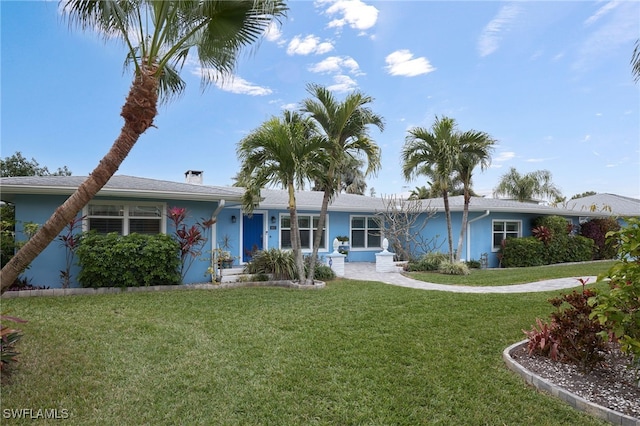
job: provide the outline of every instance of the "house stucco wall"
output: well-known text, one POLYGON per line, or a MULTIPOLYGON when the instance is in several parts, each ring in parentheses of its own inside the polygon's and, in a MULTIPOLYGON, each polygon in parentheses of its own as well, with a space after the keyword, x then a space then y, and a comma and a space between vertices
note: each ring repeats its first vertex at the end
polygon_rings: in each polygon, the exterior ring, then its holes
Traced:
MULTIPOLYGON (((27 237, 24 233, 24 223, 33 222, 42 225, 48 219, 58 206, 66 200, 67 196, 49 195, 16 195, 14 199, 16 219, 16 241, 25 241, 27 237)), ((22 274, 32 285, 54 288, 61 287, 60 273, 65 267, 65 250, 56 237, 31 264, 29 268, 22 274)), ((210 218, 217 206, 217 202, 211 202, 158 199, 145 199, 144 202, 163 203, 166 209, 174 206, 187 208, 188 216, 185 222, 188 228, 197 221, 210 218)), ((209 281, 205 274, 209 263, 207 259, 211 248, 209 241, 204 246, 202 255, 196 257, 184 280, 185 283, 199 283, 209 281)), ((81 287, 76 279, 80 268, 74 264, 71 270, 72 279, 71 287, 81 287)), ((123 198, 103 197, 96 197, 95 201, 109 201, 132 202, 123 198)), ((165 234, 174 235, 175 227, 167 220, 165 234)), ((210 241, 213 230, 206 230, 205 237, 210 241)))

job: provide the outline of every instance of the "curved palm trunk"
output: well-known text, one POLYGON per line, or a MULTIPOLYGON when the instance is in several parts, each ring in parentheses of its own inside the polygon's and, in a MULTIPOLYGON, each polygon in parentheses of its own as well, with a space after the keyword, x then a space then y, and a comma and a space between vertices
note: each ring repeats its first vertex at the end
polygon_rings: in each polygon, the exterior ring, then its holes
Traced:
POLYGON ((464 204, 462 220, 462 227, 461 227, 457 250, 455 260, 460 262, 461 256, 462 248, 467 226, 468 218, 468 212, 470 201, 471 196, 469 191, 465 187, 464 196, 464 204))
POLYGON ((116 172, 139 138, 141 134, 153 125, 153 120, 157 114, 158 86, 158 79, 154 74, 155 68, 143 69, 135 78, 121 112, 125 122, 118 137, 108 152, 89 176, 77 189, 52 215, 38 231, 14 256, 0 271, 0 293, 4 293, 28 266, 56 237, 87 203, 91 200, 116 172))
POLYGON ((291 223, 291 241, 295 262, 299 283, 303 284, 305 280, 304 262, 301 248, 299 227, 296 207, 295 190, 293 182, 287 184, 289 196, 289 208, 291 223))
POLYGON ((318 226, 315 232, 312 252, 310 261, 310 265, 308 273, 305 284, 309 285, 313 284, 314 280, 315 269, 317 256, 319 250, 319 246, 322 238, 323 230, 326 219, 328 209, 328 205, 330 197, 330 191, 326 190, 324 192, 323 199, 318 222, 318 226))
POLYGON ((454 258, 453 248, 452 235, 452 223, 447 190, 443 190, 443 199, 446 219, 447 225, 448 240, 449 254, 449 259, 453 264, 454 258))

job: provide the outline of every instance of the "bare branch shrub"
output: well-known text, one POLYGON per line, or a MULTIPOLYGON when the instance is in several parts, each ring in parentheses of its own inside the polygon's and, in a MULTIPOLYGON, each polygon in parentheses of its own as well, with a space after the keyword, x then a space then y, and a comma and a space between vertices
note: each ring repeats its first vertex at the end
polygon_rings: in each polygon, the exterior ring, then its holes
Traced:
POLYGON ((437 250, 443 245, 444 240, 439 241, 439 234, 428 238, 422 233, 428 222, 436 213, 436 209, 431 207, 429 202, 425 205, 421 200, 406 200, 395 195, 382 196, 382 200, 385 207, 384 211, 376 211, 376 217, 380 226, 382 237, 386 237, 389 242, 389 247, 396 255, 398 261, 417 259, 420 255, 437 250))

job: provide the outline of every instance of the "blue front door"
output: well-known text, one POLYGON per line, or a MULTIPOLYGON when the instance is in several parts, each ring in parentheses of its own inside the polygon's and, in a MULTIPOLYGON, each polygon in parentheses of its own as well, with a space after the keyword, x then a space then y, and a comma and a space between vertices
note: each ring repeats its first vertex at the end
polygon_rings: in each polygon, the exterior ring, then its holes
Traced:
POLYGON ((243 247, 242 251, 243 255, 243 262, 247 262, 251 260, 251 254, 256 251, 263 249, 263 237, 264 231, 263 218, 263 214, 256 213, 250 217, 247 215, 243 215, 243 247))

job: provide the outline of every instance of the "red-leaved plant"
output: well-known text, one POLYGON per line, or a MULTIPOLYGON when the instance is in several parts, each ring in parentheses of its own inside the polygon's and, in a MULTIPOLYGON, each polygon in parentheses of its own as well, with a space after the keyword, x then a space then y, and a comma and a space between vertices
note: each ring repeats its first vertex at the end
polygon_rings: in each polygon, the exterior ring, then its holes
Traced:
POLYGON ((553 235, 551 231, 548 227, 541 225, 542 226, 537 226, 532 229, 532 235, 538 240, 542 242, 546 245, 552 240, 553 236, 553 235))
POLYGON ((187 209, 183 207, 172 207, 168 209, 167 216, 173 224, 175 228, 175 238, 180 245, 180 251, 181 269, 180 271, 183 281, 194 260, 202 254, 202 249, 207 241, 203 233, 215 222, 210 220, 208 221, 197 222, 189 227, 185 223, 187 216, 187 209))
POLYGON ((60 241, 60 245, 65 248, 65 269, 60 271, 60 276, 62 288, 68 288, 71 280, 71 269, 75 255, 76 250, 80 242, 80 233, 76 232, 81 225, 86 216, 81 217, 77 216, 69 222, 65 228, 65 232, 56 237, 60 241))
POLYGON ((528 351, 529 355, 536 354, 550 358, 556 362, 558 359, 558 342, 553 333, 556 326, 553 322, 551 324, 544 322, 539 318, 536 318, 537 328, 534 324, 531 331, 523 330, 529 341, 528 344, 528 351))
POLYGON ((529 339, 529 354, 535 353, 556 360, 574 364, 583 372, 589 372, 604 360, 604 354, 607 349, 607 339, 603 338, 602 332, 604 329, 596 319, 591 318, 592 308, 588 302, 589 298, 596 296, 594 291, 585 287, 589 279, 578 278, 583 288, 581 292, 574 292, 549 299, 549 302, 558 309, 551 314, 551 320, 549 324, 545 323, 540 319, 536 319, 538 329, 534 326, 531 331, 522 330, 529 339))
POLYGON ((16 317, 8 316, 4 314, 0 314, 0 370, 5 369, 11 362, 17 362, 16 356, 19 354, 15 349, 15 345, 22 338, 22 333, 20 330, 14 329, 7 325, 6 322, 9 321, 16 323, 26 323, 27 321, 16 317))

